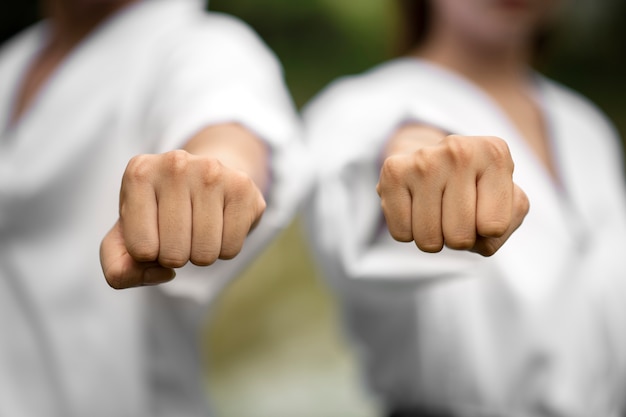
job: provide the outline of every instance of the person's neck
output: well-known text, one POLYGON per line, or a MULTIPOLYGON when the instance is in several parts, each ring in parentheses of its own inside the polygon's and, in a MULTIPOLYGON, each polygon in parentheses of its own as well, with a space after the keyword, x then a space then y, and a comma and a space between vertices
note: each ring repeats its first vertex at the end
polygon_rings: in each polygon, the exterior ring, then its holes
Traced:
POLYGON ((525 45, 516 45, 486 44, 468 37, 463 37, 448 31, 431 32, 431 34, 415 53, 422 58, 461 74, 478 85, 489 90, 514 85, 519 85, 526 82, 529 58, 529 48, 525 45))
POLYGON ((42 7, 43 14, 51 21, 50 47, 56 49, 71 49, 87 36, 101 23, 120 9, 137 0, 122 0, 98 2, 96 1, 66 0, 43 0, 42 7))

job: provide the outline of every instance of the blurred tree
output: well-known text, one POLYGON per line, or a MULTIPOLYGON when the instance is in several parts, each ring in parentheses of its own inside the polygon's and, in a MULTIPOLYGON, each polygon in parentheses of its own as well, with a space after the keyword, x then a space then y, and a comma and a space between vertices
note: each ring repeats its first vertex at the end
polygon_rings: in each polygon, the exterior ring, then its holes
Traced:
POLYGON ((287 82, 299 107, 327 84, 340 75, 358 73, 389 57, 393 46, 393 34, 390 28, 393 23, 393 13, 386 0, 345 0, 340 2, 329 0, 302 0, 295 2, 288 0, 266 0, 262 1, 242 0, 210 0, 210 10, 221 11, 238 16, 250 24, 265 40, 281 59, 285 69, 287 82))
POLYGON ((601 2, 595 2, 588 0, 571 0, 565 3, 567 7, 564 18, 548 51, 547 59, 541 69, 546 74, 573 88, 592 100, 613 120, 621 134, 622 138, 626 138, 626 74, 626 3, 622 0, 605 0, 601 2))

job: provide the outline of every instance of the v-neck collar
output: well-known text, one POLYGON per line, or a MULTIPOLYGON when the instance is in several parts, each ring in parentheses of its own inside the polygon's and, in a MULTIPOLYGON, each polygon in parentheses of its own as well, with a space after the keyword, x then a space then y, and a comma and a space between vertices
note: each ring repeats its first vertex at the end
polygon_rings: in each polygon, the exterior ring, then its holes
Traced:
POLYGON ((29 104, 16 119, 12 120, 15 111, 16 101, 24 86, 25 78, 31 67, 39 56, 46 45, 51 24, 49 20, 43 20, 33 27, 27 45, 29 50, 26 58, 14 70, 13 81, 6 109, 3 115, 1 131, 3 135, 11 136, 12 132, 20 130, 21 126, 27 125, 29 120, 36 114, 42 105, 54 91, 58 82, 65 74, 75 61, 80 60, 84 50, 90 50, 89 45, 95 42, 120 21, 124 20, 125 16, 134 14, 134 10, 140 8, 141 4, 145 3, 145 0, 141 0, 123 8, 112 15, 99 24, 74 46, 57 65, 39 88, 29 104))
POLYGON ((91 55, 92 61, 97 61, 99 56, 98 51, 111 49, 114 42, 120 50, 127 49, 129 32, 134 34, 130 44, 140 43, 136 37, 153 36, 151 27, 145 27, 155 21, 154 16, 162 15, 168 23, 174 24, 177 16, 201 7, 199 0, 141 0, 123 8, 104 21, 83 39, 59 64, 41 87, 27 108, 14 123, 10 123, 10 115, 13 111, 17 95, 22 87, 24 74, 40 52, 46 41, 46 33, 49 23, 44 20, 30 29, 30 33, 25 33, 25 39, 18 39, 18 46, 28 51, 20 57, 18 64, 9 68, 7 77, 10 84, 8 94, 0 98, 5 103, 0 103, 0 110, 4 113, 0 117, 0 134, 4 139, 5 144, 12 142, 11 138, 30 125, 42 111, 49 111, 48 106, 51 99, 58 94, 77 65, 88 65, 85 55, 91 55))

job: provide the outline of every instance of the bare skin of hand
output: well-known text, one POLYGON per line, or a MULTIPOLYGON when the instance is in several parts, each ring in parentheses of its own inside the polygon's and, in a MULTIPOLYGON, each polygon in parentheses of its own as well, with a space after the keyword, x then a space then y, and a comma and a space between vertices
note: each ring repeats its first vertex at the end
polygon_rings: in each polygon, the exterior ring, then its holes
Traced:
POLYGON ((120 197, 120 218, 103 240, 100 251, 101 263, 105 277, 110 286, 117 289, 164 283, 175 277, 174 269, 182 267, 188 262, 201 266, 211 265, 218 259, 231 259, 239 253, 248 234, 259 221, 266 207, 265 201, 258 185, 246 171, 228 166, 220 161, 229 159, 193 154, 183 150, 175 150, 163 154, 135 156, 129 163, 123 176, 120 197))
POLYGON ((420 250, 427 252, 439 252, 445 246, 452 249, 473 251, 484 256, 492 256, 521 224, 529 209, 529 203, 525 193, 512 181, 513 163, 507 144, 497 137, 467 137, 454 135, 448 136, 430 127, 409 127, 400 130, 387 147, 387 156, 384 160, 377 189, 388 228, 393 238, 403 242, 414 241, 420 250))

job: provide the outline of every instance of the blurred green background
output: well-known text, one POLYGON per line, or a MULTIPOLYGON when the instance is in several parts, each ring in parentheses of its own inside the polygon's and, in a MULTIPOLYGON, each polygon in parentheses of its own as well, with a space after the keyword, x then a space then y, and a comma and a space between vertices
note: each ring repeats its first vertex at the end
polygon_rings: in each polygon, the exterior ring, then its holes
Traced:
MULTIPOLYGON (((207 322, 203 346, 207 365, 207 387, 218 416, 223 417, 368 417, 377 415, 377 402, 360 386, 358 368, 342 334, 336 306, 311 258, 297 218, 245 273, 228 288, 212 309, 207 322)), ((397 54, 399 40, 398 29, 401 18, 392 0, 211 0, 210 9, 235 15, 249 23, 265 40, 283 62, 287 82, 299 108, 328 83, 340 76, 358 73, 397 54)), ((597 103, 615 122, 624 137, 626 130, 626 3, 622 0, 566 0, 567 9, 560 28, 540 65, 543 72, 583 93, 597 103)), ((34 20, 37 10, 34 1, 4 2, 0 16, 0 42, 34 20)))

